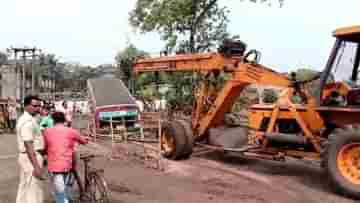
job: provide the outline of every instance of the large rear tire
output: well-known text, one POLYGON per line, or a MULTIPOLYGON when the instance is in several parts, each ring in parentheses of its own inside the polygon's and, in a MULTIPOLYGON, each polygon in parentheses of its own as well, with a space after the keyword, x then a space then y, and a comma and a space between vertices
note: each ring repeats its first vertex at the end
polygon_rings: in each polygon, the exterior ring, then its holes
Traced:
POLYGON ((181 158, 186 159, 190 157, 193 151, 194 141, 193 132, 190 123, 184 120, 177 120, 173 122, 175 122, 182 127, 184 131, 184 135, 186 140, 186 144, 185 145, 182 153, 181 158))
POLYGON ((360 136, 352 132, 347 132, 345 133, 338 134, 331 136, 329 136, 329 140, 325 150, 324 151, 322 159, 322 165, 325 169, 331 182, 337 190, 337 191, 341 193, 360 200, 360 136))
POLYGON ((184 128, 177 122, 163 122, 162 124, 162 128, 160 138, 160 148, 162 156, 169 159, 176 160, 182 158, 183 153, 186 145, 187 140, 186 140, 184 128))

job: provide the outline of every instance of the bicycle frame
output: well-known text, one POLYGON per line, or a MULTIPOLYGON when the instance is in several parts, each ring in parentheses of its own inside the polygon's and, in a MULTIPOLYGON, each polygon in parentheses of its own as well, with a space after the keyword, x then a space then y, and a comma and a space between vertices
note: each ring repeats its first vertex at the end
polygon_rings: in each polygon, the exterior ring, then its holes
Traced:
POLYGON ((90 195, 91 184, 94 184, 90 181, 94 180, 96 182, 94 182, 96 187, 100 187, 101 198, 103 198, 99 201, 106 203, 106 202, 110 202, 109 199, 109 193, 108 191, 106 182, 103 177, 104 171, 103 169, 95 169, 90 166, 90 163, 93 158, 95 158, 95 155, 89 155, 83 156, 85 155, 79 157, 84 163, 84 170, 83 178, 80 177, 80 174, 77 179, 76 176, 79 175, 75 173, 79 172, 76 169, 72 171, 72 175, 74 176, 80 191, 79 190, 80 196, 80 200, 93 200, 92 193, 90 195))

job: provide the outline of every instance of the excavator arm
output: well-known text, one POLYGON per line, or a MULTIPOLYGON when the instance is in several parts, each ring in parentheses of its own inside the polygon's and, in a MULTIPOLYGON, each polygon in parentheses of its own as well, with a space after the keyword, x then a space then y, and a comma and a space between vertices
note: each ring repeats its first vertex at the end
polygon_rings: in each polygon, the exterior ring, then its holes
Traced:
POLYGON ((210 127, 216 126, 222 123, 225 113, 229 112, 234 103, 236 99, 247 86, 252 84, 265 85, 277 86, 282 87, 291 87, 291 81, 285 76, 257 64, 239 63, 237 67, 233 73, 232 72, 232 77, 228 80, 226 82, 222 89, 218 92, 217 96, 214 102, 211 106, 208 112, 204 116, 200 118, 197 126, 193 126, 196 130, 198 136, 202 136, 206 134, 210 127))
POLYGON ((186 71, 195 72, 193 71, 207 72, 217 70, 223 70, 227 68, 234 68, 241 59, 240 57, 226 57, 221 54, 215 53, 207 53, 203 54, 184 54, 173 56, 167 56, 152 58, 141 58, 137 59, 133 67, 133 71, 137 74, 147 72, 154 72, 161 71, 165 72, 182 71, 186 71))
POLYGON ((187 54, 172 56, 166 56, 154 58, 144 58, 136 60, 132 70, 136 73, 153 72, 168 72, 181 71, 200 72, 207 77, 214 73, 218 73, 222 71, 230 73, 230 78, 225 83, 221 90, 215 91, 215 97, 209 105, 208 110, 204 112, 203 107, 205 104, 206 98, 210 93, 208 81, 202 81, 199 92, 196 96, 196 104, 193 111, 192 126, 195 136, 200 139, 205 136, 210 128, 219 125, 223 120, 226 113, 230 111, 232 106, 237 98, 245 87, 251 84, 268 85, 274 86, 289 87, 291 83, 287 76, 278 73, 261 65, 257 64, 244 62, 243 57, 239 56, 229 56, 219 53, 208 53, 204 54, 187 54))

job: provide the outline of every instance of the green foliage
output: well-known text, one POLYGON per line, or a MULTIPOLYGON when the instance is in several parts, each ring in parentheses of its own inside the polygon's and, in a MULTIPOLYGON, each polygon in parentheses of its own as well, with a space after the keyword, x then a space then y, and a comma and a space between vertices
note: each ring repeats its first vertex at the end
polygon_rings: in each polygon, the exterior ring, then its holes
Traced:
POLYGON ((259 103, 259 97, 258 92, 256 88, 248 87, 246 87, 239 96, 236 100, 232 108, 232 112, 242 112, 240 111, 247 108, 251 105, 257 103, 259 103))
MULTIPOLYGON (((207 51, 215 47, 216 44, 222 41, 229 36, 227 28, 229 9, 220 5, 218 0, 137 0, 135 7, 130 13, 129 20, 132 26, 143 33, 151 32, 155 31, 159 33, 161 37, 166 43, 166 51, 171 52, 176 48, 180 52, 200 52, 207 51)), ((251 2, 258 3, 271 3, 274 1, 279 2, 281 6, 284 0, 248 0, 251 2)))
POLYGON ((169 0, 165 1, 159 0, 138 0, 135 7, 130 13, 129 19, 132 26, 144 33, 148 32, 157 31, 165 42, 166 40, 167 51, 171 52, 176 47, 183 52, 199 52, 207 50, 214 47, 215 43, 223 39, 228 36, 227 27, 228 18, 227 20, 228 9, 218 5, 217 0, 169 0))
MULTIPOLYGON (((82 91, 86 89, 86 81, 90 78, 95 77, 100 73, 96 69, 88 66, 85 66, 79 63, 60 63, 55 54, 42 54, 39 58, 39 64, 35 68, 35 74, 44 78, 50 79, 55 81, 56 87, 56 91, 62 91, 66 90, 75 91, 82 91)), ((39 77, 36 77, 35 83, 39 86, 39 77)))
MULTIPOLYGON (((300 68, 295 72, 296 74, 296 80, 301 81, 305 81, 312 80, 315 76, 319 74, 319 72, 312 69, 306 68, 300 68)), ((314 80, 316 81, 312 81, 306 84, 305 83, 305 87, 311 95, 315 95, 313 96, 320 94, 319 85, 319 80, 314 80)))
POLYGON ((135 83, 136 95, 139 99, 146 101, 151 101, 157 99, 165 99, 168 104, 170 109, 186 107, 193 104, 194 99, 193 90, 193 84, 195 84, 195 80, 192 73, 186 73, 178 72, 173 74, 159 73, 160 74, 152 73, 144 73, 136 77, 135 83))
POLYGON ((58 59, 56 59, 56 55, 54 54, 41 54, 39 57, 41 67, 42 66, 52 66, 56 65, 56 64, 58 61, 58 59))
POLYGON ((150 73, 142 73, 135 78, 135 94, 138 98, 146 101, 150 101, 154 99, 159 99, 163 96, 162 95, 159 89, 161 88, 161 84, 163 84, 165 80, 164 78, 164 74, 156 75, 158 74, 150 73))
MULTIPOLYGON (((135 7, 130 13, 129 20, 131 25, 137 30, 143 33, 152 32, 158 32, 166 44, 165 52, 170 53, 174 51, 188 53, 201 52, 208 51, 214 48, 225 39, 230 36, 227 30, 228 17, 229 11, 226 7, 221 7, 218 0, 137 0, 135 7)), ((172 75, 156 80, 160 83, 166 83, 171 88, 164 96, 172 108, 192 104, 194 100, 193 89, 200 77, 193 73, 173 73, 172 75)), ((140 76, 136 81, 136 87, 138 93, 145 89, 143 86, 150 85, 149 81, 154 80, 153 76, 148 75, 140 76)), ((226 76, 222 74, 220 77, 212 78, 210 82, 217 87, 221 87, 224 83, 226 76)), ((248 0, 252 2, 269 2, 272 0, 248 0)), ((131 70, 124 71, 131 73, 131 70)), ((130 63, 124 63, 127 65, 130 63)))
POLYGON ((262 98, 264 103, 273 103, 277 101, 278 97, 278 95, 274 90, 270 89, 265 89, 263 92, 262 98))
POLYGON ((155 74, 149 73, 143 73, 137 76, 135 82, 137 90, 138 89, 140 89, 145 86, 149 85, 154 82, 156 81, 156 79, 155 74))
POLYGON ((134 62, 137 57, 145 56, 148 54, 147 53, 143 51, 136 48, 133 44, 129 44, 126 48, 119 52, 118 53, 115 58, 116 63, 118 66, 123 75, 123 79, 126 84, 128 84, 128 82, 132 77, 132 67, 134 62))
POLYGON ((305 81, 311 79, 319 73, 320 72, 311 69, 303 68, 299 68, 301 69, 297 69, 295 73, 296 73, 296 79, 299 81, 305 81))
MULTIPOLYGON (((35 74, 37 77, 35 77, 35 84, 38 88, 40 85, 40 78, 47 79, 54 81, 57 86, 56 88, 61 87, 61 84, 58 82, 61 81, 63 75, 61 72, 60 64, 59 64, 55 54, 41 54, 39 57, 39 62, 35 64, 34 68, 35 74)), ((40 89, 40 91, 45 91, 42 89, 40 89)))
POLYGON ((192 105, 194 101, 193 87, 194 83, 193 76, 191 73, 186 73, 178 72, 180 73, 175 73, 170 76, 167 81, 167 83, 171 85, 171 89, 169 90, 165 96, 165 98, 169 104, 170 108, 179 108, 187 106, 192 105))
POLYGON ((158 99, 158 95, 156 91, 156 88, 154 88, 150 86, 146 86, 144 87, 138 91, 138 98, 145 101, 152 101, 156 99, 158 99))
POLYGON ((68 79, 69 80, 74 81, 71 83, 71 87, 72 91, 82 91, 87 88, 87 80, 91 78, 97 77, 97 76, 101 75, 101 68, 97 67, 98 68, 89 67, 91 66, 86 66, 79 64, 68 64, 65 66, 68 72, 70 73, 68 79))

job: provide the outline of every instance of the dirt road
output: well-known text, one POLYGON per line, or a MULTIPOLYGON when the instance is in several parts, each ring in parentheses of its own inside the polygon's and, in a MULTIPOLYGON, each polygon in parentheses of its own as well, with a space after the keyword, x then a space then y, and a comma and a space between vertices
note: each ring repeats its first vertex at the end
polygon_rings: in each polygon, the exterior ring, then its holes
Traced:
MULTIPOLYGON (((350 203, 354 201, 332 193, 328 185, 324 182, 325 177, 318 167, 305 163, 276 163, 264 161, 245 160, 233 157, 221 158, 214 156, 194 157, 189 160, 177 162, 165 161, 165 172, 147 168, 143 165, 130 159, 123 159, 111 160, 103 158, 96 160, 96 167, 104 167, 112 196, 112 202, 124 203, 129 202, 184 203, 212 202, 231 203, 237 202, 246 203, 260 203, 311 202, 316 203, 321 202, 350 203)), ((15 198, 18 180, 18 174, 16 160, 15 135, 1 135, 0 152, 1 175, 0 180, 0 203, 13 203, 15 198)), ((108 144, 90 144, 85 150, 107 156, 111 151, 108 144)))

